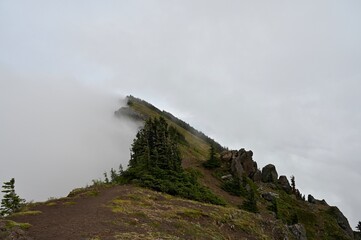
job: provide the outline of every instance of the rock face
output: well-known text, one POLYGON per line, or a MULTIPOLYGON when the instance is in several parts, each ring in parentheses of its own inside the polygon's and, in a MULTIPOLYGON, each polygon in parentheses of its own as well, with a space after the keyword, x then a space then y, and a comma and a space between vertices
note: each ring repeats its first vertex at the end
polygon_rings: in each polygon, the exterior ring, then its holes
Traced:
POLYGON ((281 175, 278 180, 278 183, 285 192, 289 194, 292 192, 292 189, 288 180, 286 176, 282 175, 281 175))
POLYGON ((331 213, 335 218, 338 224, 345 232, 352 240, 354 236, 353 231, 351 228, 347 219, 340 210, 336 207, 330 207, 330 211, 331 213))
POLYGON ((303 225, 301 224, 297 224, 289 226, 289 229, 293 235, 294 235, 295 239, 300 240, 307 240, 306 231, 303 225))
POLYGON ((278 178, 278 174, 274 165, 272 164, 267 164, 262 170, 262 182, 268 183, 266 182, 276 183, 278 178))
POLYGON ((222 153, 221 156, 221 161, 227 162, 231 164, 230 165, 232 175, 240 179, 244 176, 246 176, 250 178, 255 181, 255 180, 260 179, 260 173, 256 174, 259 170, 257 168, 257 164, 253 159, 253 152, 251 151, 247 151, 243 148, 238 151, 227 151, 222 153))
POLYGON ((262 178, 262 174, 260 170, 258 168, 253 176, 253 181, 259 183, 257 182, 261 182, 262 178))

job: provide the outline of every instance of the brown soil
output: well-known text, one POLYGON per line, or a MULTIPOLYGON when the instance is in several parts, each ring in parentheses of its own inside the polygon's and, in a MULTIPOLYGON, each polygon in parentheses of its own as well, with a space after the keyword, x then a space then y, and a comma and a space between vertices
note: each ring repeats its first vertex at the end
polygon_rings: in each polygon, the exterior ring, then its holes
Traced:
POLYGON ((50 202, 47 204, 40 204, 30 209, 36 211, 40 211, 43 213, 36 215, 28 215, 12 217, 11 220, 18 222, 24 222, 29 223, 33 226, 29 230, 29 236, 37 240, 43 240, 90 239, 94 236, 98 236, 102 239, 114 239, 114 232, 121 230, 116 226, 108 223, 116 218, 111 209, 105 206, 110 201, 117 197, 130 191, 130 186, 117 186, 107 189, 100 189, 97 196, 89 197, 65 198, 50 202))

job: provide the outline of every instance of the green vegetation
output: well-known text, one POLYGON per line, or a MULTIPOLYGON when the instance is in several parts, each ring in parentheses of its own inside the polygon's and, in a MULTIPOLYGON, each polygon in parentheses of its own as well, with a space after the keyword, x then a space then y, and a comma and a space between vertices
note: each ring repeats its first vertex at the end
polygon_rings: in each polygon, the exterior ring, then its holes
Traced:
POLYGON ((259 212, 257 205, 257 203, 254 190, 251 188, 248 192, 246 199, 241 206, 241 208, 247 211, 255 213, 259 212))
POLYGON ((127 181, 137 182, 142 186, 159 191, 186 198, 209 203, 224 205, 226 203, 215 195, 208 189, 200 185, 197 180, 197 173, 190 171, 183 171, 181 164, 181 156, 178 148, 179 138, 179 134, 175 128, 168 125, 164 118, 150 118, 145 123, 144 128, 138 132, 132 146, 132 151, 131 158, 129 162, 129 168, 125 171, 118 175, 114 173, 114 180, 121 177, 127 181))
POLYGON ((157 108, 151 104, 143 100, 130 95, 131 96, 127 96, 128 104, 131 107, 143 114, 147 117, 163 117, 186 131, 186 132, 196 136, 201 139, 209 145, 213 145, 217 152, 220 152, 226 149, 223 147, 217 142, 203 133, 197 130, 182 120, 174 116, 170 113, 165 111, 162 111, 157 108))
POLYGON ((174 117, 170 117, 171 114, 161 111, 152 105, 147 102, 132 96, 128 96, 128 106, 133 110, 141 115, 143 119, 155 118, 159 118, 163 117, 166 121, 168 125, 176 129, 179 135, 179 148, 182 158, 202 160, 206 160, 208 156, 208 152, 210 145, 214 145, 218 152, 222 151, 224 148, 221 147, 219 143, 217 143, 213 140, 207 136, 196 130, 188 124, 179 119, 174 117))
POLYGON ((211 169, 219 168, 221 165, 221 163, 219 159, 216 155, 215 149, 213 145, 211 145, 211 147, 209 151, 209 156, 208 160, 202 165, 206 168, 211 169))
POLYGON ((12 214, 12 217, 17 216, 33 215, 37 215, 43 213, 40 211, 23 211, 21 212, 17 212, 12 214))
MULTIPOLYGON (((160 110, 145 101, 129 96, 128 99, 128 106, 142 117, 143 120, 164 118, 169 127, 173 127, 178 132, 180 137, 177 141, 181 159, 186 160, 185 166, 194 168, 200 170, 203 176, 199 177, 192 175, 183 176, 184 171, 173 171, 170 175, 170 171, 160 167, 153 171, 141 171, 140 176, 130 181, 139 183, 142 186, 146 186, 153 189, 192 199, 198 199, 198 197, 190 197, 184 193, 190 190, 183 191, 183 187, 187 181, 196 182, 198 177, 205 186, 210 186, 213 190, 218 181, 221 188, 232 195, 240 197, 241 208, 251 212, 258 212, 262 215, 271 211, 275 213, 275 217, 283 224, 290 225, 297 223, 303 224, 306 229, 308 239, 344 239, 343 229, 339 225, 335 218, 329 210, 330 206, 319 204, 310 205, 304 202, 305 196, 300 193, 296 186, 295 177, 291 176, 291 189, 292 194, 288 194, 281 189, 277 184, 273 185, 264 183, 254 183, 250 178, 244 177, 238 180, 235 176, 222 178, 230 174, 231 166, 229 162, 216 162, 220 152, 226 150, 220 145, 182 121, 176 118, 171 114, 160 110), (261 193, 268 193, 274 193, 274 198, 271 202, 259 197, 261 193), (202 167, 203 162, 203 166, 214 171, 205 171, 202 167), (189 178, 185 182, 183 178, 189 178)), ((226 196, 225 197, 229 203, 236 207, 237 202, 234 197, 226 196)))
POLYGON ((31 224, 27 223, 18 223, 14 221, 8 220, 6 222, 6 227, 10 229, 13 228, 18 227, 24 230, 26 230, 30 228, 31 226, 31 224))
POLYGON ((241 183, 241 181, 237 178, 232 178, 228 180, 225 180, 222 184, 221 188, 226 191, 235 196, 246 196, 247 191, 241 183))
POLYGON ((9 215, 16 212, 20 211, 25 202, 25 200, 20 198, 15 192, 15 179, 13 178, 8 182, 4 182, 3 187, 2 185, 3 190, 2 191, 4 194, 3 198, 1 202, 0 213, 0 215, 5 216, 9 215))

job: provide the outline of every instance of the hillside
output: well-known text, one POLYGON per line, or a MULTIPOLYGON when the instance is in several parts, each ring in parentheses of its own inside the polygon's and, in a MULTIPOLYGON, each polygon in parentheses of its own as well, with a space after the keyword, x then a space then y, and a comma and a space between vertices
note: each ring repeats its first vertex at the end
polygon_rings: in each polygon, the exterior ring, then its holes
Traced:
POLYGON ((245 175, 249 184, 244 184, 247 188, 251 187, 255 189, 258 206, 260 210, 259 214, 267 218, 279 219, 287 225, 291 225, 296 223, 304 226, 308 239, 354 239, 354 234, 347 220, 337 207, 329 206, 325 200, 321 201, 313 198, 311 195, 306 198, 295 186, 292 192, 291 185, 286 176, 278 176, 275 166, 273 171, 267 174, 275 174, 271 180, 262 178, 268 171, 268 166, 261 170, 258 167, 256 162, 252 160, 253 152, 242 149, 235 151, 228 150, 212 139, 198 132, 188 124, 168 113, 160 110, 154 106, 140 99, 130 96, 128 98, 128 108, 120 109, 116 114, 125 113, 130 109, 143 119, 163 116, 169 124, 175 127, 184 135, 186 142, 180 144, 183 167, 195 169, 201 173, 200 182, 206 186, 219 196, 222 196, 230 207, 239 207, 246 199, 246 194, 236 194, 230 189, 225 191, 232 181, 229 176, 241 178, 245 175), (222 162, 222 166, 214 170, 209 170, 203 167, 202 165, 209 155, 209 149, 211 145, 216 146, 217 153, 222 162), (277 212, 271 210, 275 201, 277 204, 277 212))
POLYGON ((128 106, 114 112, 117 117, 128 117, 136 121, 163 118, 170 127, 176 129, 179 134, 177 139, 181 157, 181 164, 186 173, 194 174, 199 184, 223 201, 218 201, 222 206, 181 198, 179 193, 173 192, 177 197, 140 187, 140 181, 132 181, 125 183, 121 172, 115 174, 115 178, 120 177, 120 181, 96 182, 93 186, 74 190, 65 198, 51 200, 43 203, 28 204, 22 212, 11 215, 0 221, 0 239, 124 239, 356 239, 348 221, 336 207, 329 206, 325 200, 318 200, 308 195, 307 200, 298 190, 295 183, 282 176, 278 176, 276 167, 270 164, 261 169, 253 159, 253 152, 245 149, 229 150, 193 127, 169 113, 158 109, 154 106, 140 99, 128 96, 128 106), (209 159, 211 145, 215 151, 215 158, 219 160, 220 166, 213 168, 204 168, 204 163, 209 159))

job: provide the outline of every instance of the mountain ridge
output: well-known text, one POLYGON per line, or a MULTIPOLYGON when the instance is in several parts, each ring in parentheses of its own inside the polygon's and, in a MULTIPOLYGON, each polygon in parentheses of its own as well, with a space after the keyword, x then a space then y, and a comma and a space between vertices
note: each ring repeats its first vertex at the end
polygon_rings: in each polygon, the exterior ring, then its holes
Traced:
POLYGON ((328 206, 326 201, 320 201, 310 196, 306 199, 297 189, 294 181, 289 182, 286 176, 278 176, 275 166, 271 164, 259 169, 253 158, 253 152, 245 149, 235 150, 228 149, 171 114, 160 110, 151 104, 132 96, 127 96, 127 107, 122 107, 114 113, 118 117, 127 117, 137 121, 147 121, 147 119, 162 118, 179 132, 180 136, 178 144, 181 155, 183 169, 197 175, 197 181, 216 195, 222 197, 227 205, 223 207, 172 196, 136 186, 140 182, 134 181, 130 184, 115 184, 114 179, 123 174, 123 170, 111 172, 111 181, 94 182, 93 186, 73 190, 67 197, 28 205, 26 210, 0 221, 1 236, 8 234, 5 239, 50 239, 62 239, 74 237, 93 240, 108 239, 303 239, 358 239, 359 234, 353 232, 346 218, 337 207, 328 206), (213 169, 206 168, 204 164, 209 157, 210 146, 216 146, 215 157, 220 160, 220 166, 213 169), (26 231, 10 221, 27 223, 30 228, 26 231), (84 215, 92 228, 87 227, 75 219, 80 219, 84 215), (249 202, 253 203, 249 209, 245 207, 249 202), (63 216, 58 219, 50 216, 63 216))
MULTIPOLYGON (((238 174, 240 178, 245 171, 248 177, 252 179, 254 177, 262 179, 263 171, 257 168, 257 164, 252 158, 253 153, 249 150, 251 156, 248 162, 243 159, 238 159, 238 161, 243 163, 238 164, 238 172, 237 174, 235 163, 236 161, 232 161, 229 157, 227 161, 225 156, 228 154, 234 154, 235 150, 229 150, 226 147, 222 147, 220 152, 218 147, 218 150, 223 163, 228 161, 227 165, 233 165, 228 167, 229 172, 234 176, 238 174), (253 171, 250 171, 252 164, 254 168, 253 171)), ((342 228, 340 235, 344 234, 351 239, 352 239, 356 233, 353 232, 349 224, 347 219, 337 207, 330 207, 333 216, 337 221, 337 226, 342 228)), ((154 115, 150 114, 146 111, 142 111, 142 108, 136 105, 142 105, 146 101, 131 96, 127 96, 128 103, 128 107, 136 111, 144 116, 145 118, 150 117, 154 117, 154 115)), ((308 195, 307 202, 304 195, 302 195, 297 188, 294 189, 295 193, 294 194, 296 198, 305 202, 309 204, 316 204, 324 206, 328 206, 325 200, 320 200, 314 199, 313 195, 308 195)), ((271 182, 278 184, 279 180, 284 183, 283 188, 289 184, 287 177, 283 175, 280 179, 276 179, 271 182)), ((151 105, 160 115, 164 112, 151 105)), ((191 158, 191 162, 193 161, 199 163, 198 159, 191 158)), ((187 161, 187 157, 183 157, 183 161, 187 161)), ((222 173, 224 174, 221 178, 226 176, 226 173, 222 173)), ((211 189, 214 190, 214 186, 210 186, 211 189)), ((244 149, 238 151, 246 152, 244 149)), ((312 226, 308 226, 308 228, 312 229, 312 226)), ((167 118, 171 121, 172 121, 172 118, 167 118)), ((341 236, 338 236, 337 239, 340 239, 341 236)), ((216 143, 220 146, 222 144, 216 143)), ((188 123, 185 125, 190 126, 188 123)), ((317 231, 313 228, 314 232, 317 231)), ((193 164, 194 167, 197 164, 193 164)), ((202 170, 199 167, 198 170, 202 170)), ((260 179, 256 180, 259 182, 260 179)), ((176 119, 178 118, 172 116, 176 119)), ((218 180, 220 179, 218 175, 218 180)), ((188 165, 192 166, 192 164, 188 165)), ((260 181, 263 182, 264 180, 260 181)))

